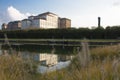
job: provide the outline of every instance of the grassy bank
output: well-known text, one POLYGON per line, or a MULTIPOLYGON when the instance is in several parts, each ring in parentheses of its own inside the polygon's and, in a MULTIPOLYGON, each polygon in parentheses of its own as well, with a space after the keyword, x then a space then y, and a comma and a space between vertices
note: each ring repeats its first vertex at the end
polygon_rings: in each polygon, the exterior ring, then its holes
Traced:
POLYGON ((78 55, 76 57, 72 62, 68 68, 62 70, 44 74, 41 78, 43 80, 120 80, 120 64, 119 59, 120 61, 120 54, 119 56, 120 52, 120 46, 118 45, 114 46, 108 46, 104 47, 94 48, 92 50, 84 51, 85 49, 87 50, 86 46, 85 45, 81 52, 78 51, 78 55), (81 56, 83 57, 80 57, 81 56))
POLYGON ((23 59, 18 56, 10 56, 4 55, 0 56, 0 80, 120 80, 120 45, 109 46, 101 47, 100 47, 89 49, 88 44, 87 42, 83 42, 82 45, 82 50, 79 50, 79 47, 78 47, 76 52, 77 54, 75 58, 72 61, 69 67, 65 68, 66 69, 59 70, 52 72, 41 74, 37 74, 35 70, 32 65, 33 65, 31 61, 27 60, 29 61, 23 59))
POLYGON ((35 63, 34 63, 30 60, 25 60, 17 55, 12 55, 4 54, 6 55, 1 55, 0 58, 0 80, 34 80, 34 79, 36 75, 36 67, 35 63))

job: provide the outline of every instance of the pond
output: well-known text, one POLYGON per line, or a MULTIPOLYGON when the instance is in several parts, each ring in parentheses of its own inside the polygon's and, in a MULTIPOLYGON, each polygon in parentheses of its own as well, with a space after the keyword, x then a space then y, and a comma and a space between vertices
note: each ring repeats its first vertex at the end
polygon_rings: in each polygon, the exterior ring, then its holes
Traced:
MULTIPOLYGON (((68 66, 69 66, 69 65, 71 61, 75 56, 77 53, 77 49, 79 49, 76 47, 79 47, 80 50, 81 49, 81 45, 77 46, 67 46, 61 45, 63 46, 59 45, 39 45, 31 44, 27 44, 25 45, 15 45, 5 46, 1 46, 0 51, 0 55, 5 55, 16 54, 23 57, 23 58, 28 59, 34 60, 35 62, 39 63, 38 66, 38 72, 42 73, 56 70, 64 68, 68 66)), ((94 44, 89 45, 88 44, 89 48, 99 47, 103 46, 103 47, 107 45, 111 45, 111 43, 103 43, 105 44, 101 43, 101 44, 96 43, 94 44)))
POLYGON ((42 73, 56 70, 64 68, 68 66, 73 58, 74 58, 74 48, 76 47, 70 46, 53 46, 45 45, 47 46, 43 45, 45 46, 41 45, 43 46, 39 45, 18 45, 20 46, 16 45, 18 46, 13 45, 13 47, 12 45, 10 49, 8 46, 2 46, 0 51, 0 55, 4 55, 17 54, 19 56, 21 56, 26 59, 30 59, 36 61, 38 64, 38 72, 42 73))

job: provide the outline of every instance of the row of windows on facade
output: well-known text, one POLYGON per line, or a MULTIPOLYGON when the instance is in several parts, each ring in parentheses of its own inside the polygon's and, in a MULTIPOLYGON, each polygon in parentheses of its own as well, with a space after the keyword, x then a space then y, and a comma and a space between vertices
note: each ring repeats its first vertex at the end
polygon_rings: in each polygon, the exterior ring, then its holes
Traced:
POLYGON ((16 21, 10 22, 7 24, 3 23, 5 24, 2 24, 2 29, 4 30, 5 29, 10 30, 23 29, 36 28, 40 29, 38 28, 45 28, 43 29, 52 28, 70 28, 71 26, 71 20, 66 18, 61 18, 59 17, 55 14, 50 12, 46 12, 46 13, 41 14, 37 16, 31 16, 27 18, 29 19, 25 19, 21 21, 16 21))

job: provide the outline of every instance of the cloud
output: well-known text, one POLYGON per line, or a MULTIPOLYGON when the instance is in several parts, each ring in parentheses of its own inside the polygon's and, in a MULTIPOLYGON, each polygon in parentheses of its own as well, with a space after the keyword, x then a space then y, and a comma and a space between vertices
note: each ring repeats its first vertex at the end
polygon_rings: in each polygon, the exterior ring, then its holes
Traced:
POLYGON ((0 12, 0 25, 2 25, 2 23, 7 23, 11 21, 20 20, 27 18, 29 16, 34 15, 27 12, 28 13, 21 13, 19 10, 12 6, 10 6, 5 10, 0 12))
POLYGON ((26 18, 31 15, 29 14, 31 13, 25 13, 27 14, 22 13, 18 10, 12 6, 11 6, 9 7, 8 7, 7 11, 8 15, 11 20, 21 20, 26 18))

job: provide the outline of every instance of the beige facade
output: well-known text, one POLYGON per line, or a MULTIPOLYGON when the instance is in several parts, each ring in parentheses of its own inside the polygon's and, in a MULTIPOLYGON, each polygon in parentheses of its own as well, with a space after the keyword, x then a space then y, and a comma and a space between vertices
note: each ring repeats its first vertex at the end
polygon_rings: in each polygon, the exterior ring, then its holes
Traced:
POLYGON ((25 20, 22 20, 21 24, 22 23, 21 29, 22 27, 22 29, 26 29, 30 28, 31 24, 31 21, 27 19, 23 19, 25 20))
POLYGON ((7 26, 7 30, 14 30, 21 29, 21 21, 12 21, 14 22, 9 22, 7 26))
POLYGON ((12 21, 14 22, 10 22, 7 24, 3 23, 2 26, 2 30, 14 30, 21 29, 21 21, 12 21))
POLYGON ((59 28, 70 28, 71 26, 71 20, 66 18, 59 18, 59 28))
POLYGON ((2 30, 6 30, 7 28, 7 24, 3 23, 2 26, 2 30))
POLYGON ((47 15, 46 27, 47 26, 46 28, 58 28, 58 16, 54 14, 50 14, 49 12, 49 15, 47 15))
POLYGON ((57 15, 50 12, 46 12, 46 13, 39 14, 38 16, 32 16, 28 17, 28 19, 22 21, 22 29, 35 28, 41 29, 39 28, 45 29, 54 28, 58 28, 58 16, 57 15))
MULTIPOLYGON (((29 16, 28 19, 23 19, 25 20, 19 21, 9 22, 6 29, 11 30, 21 29, 19 28, 24 29, 35 29, 33 28, 37 29, 35 28, 40 29, 48 29, 55 28, 53 29, 62 28, 70 28, 71 26, 71 20, 66 18, 59 18, 58 15, 55 14, 50 12, 47 12, 40 14, 36 16, 29 16)), ((4 27, 5 29, 5 26, 4 27)))

